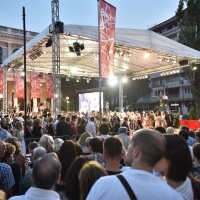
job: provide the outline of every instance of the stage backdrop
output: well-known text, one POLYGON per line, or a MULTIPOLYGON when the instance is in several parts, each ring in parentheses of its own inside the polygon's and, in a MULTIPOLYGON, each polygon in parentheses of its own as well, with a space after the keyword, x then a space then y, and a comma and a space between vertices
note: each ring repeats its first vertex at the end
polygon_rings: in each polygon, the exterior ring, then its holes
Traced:
POLYGON ((0 66, 0 94, 4 95, 3 94, 3 70, 4 68, 0 66))
POLYGON ((25 79, 21 78, 21 75, 19 71, 18 70, 14 70, 14 76, 15 84, 15 88, 14 97, 17 98, 24 98, 24 80, 25 79))
POLYGON ((53 77, 50 75, 46 75, 45 80, 46 78, 46 98, 53 98, 53 77))
POLYGON ((113 75, 114 71, 114 46, 115 30, 116 10, 116 8, 105 1, 103 0, 101 0, 99 1, 100 5, 100 21, 99 23, 100 41, 101 55, 100 53, 101 73, 101 77, 104 78, 108 78, 113 75))
POLYGON ((33 70, 30 74, 31 82, 31 98, 40 98, 41 94, 40 86, 40 82, 39 73, 38 73, 34 71, 33 70))

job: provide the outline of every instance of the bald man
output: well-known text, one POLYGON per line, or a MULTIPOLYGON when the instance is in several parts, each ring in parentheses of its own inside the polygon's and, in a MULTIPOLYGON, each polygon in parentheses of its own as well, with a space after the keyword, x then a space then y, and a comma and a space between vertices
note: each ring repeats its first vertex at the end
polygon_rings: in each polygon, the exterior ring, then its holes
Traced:
MULTIPOLYGON (((12 196, 13 193, 12 188, 12 187, 15 183, 12 171, 9 165, 0 162, 0 189, 1 189, 6 193, 7 199, 12 196)), ((5 152, 6 148, 6 144, 2 141, 0 141, 0 159, 4 157, 5 152)))
POLYGON ((158 178, 152 174, 153 169, 156 163, 163 157, 166 150, 166 140, 162 134, 155 130, 146 129, 142 129, 135 132, 134 136, 132 137, 131 141, 125 161, 126 164, 132 168, 116 176, 106 176, 101 178, 97 180, 90 191, 89 195, 87 196, 87 200, 110 199, 152 199, 161 200, 165 199, 170 200, 176 199, 177 200, 182 200, 183 198, 181 195, 163 181, 158 178))

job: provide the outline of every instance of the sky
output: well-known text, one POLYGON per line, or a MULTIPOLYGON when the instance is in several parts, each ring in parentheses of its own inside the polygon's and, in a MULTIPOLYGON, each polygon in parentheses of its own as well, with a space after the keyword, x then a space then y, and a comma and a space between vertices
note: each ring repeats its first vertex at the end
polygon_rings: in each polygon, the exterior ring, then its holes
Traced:
MULTIPOLYGON (((106 0, 117 8, 116 19, 116 27, 119 28, 144 29, 147 29, 168 19, 174 16, 179 4, 179 0, 106 0)), ((22 12, 22 8, 25 7, 26 17, 26 29, 30 31, 40 32, 42 31, 51 24, 51 0, 0 0, 0 25, 14 28, 23 29, 22 12)), ((59 19, 66 24, 90 25, 94 26, 98 26, 97 4, 97 0, 59 0, 59 19)))

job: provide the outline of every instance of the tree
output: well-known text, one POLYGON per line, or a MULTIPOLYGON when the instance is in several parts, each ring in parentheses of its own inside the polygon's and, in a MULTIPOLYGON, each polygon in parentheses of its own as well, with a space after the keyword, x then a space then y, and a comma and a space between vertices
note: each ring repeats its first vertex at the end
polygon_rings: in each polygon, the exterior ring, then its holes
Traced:
MULTIPOLYGON (((179 37, 178 42, 197 50, 200 50, 200 0, 180 0, 179 3, 178 10, 177 8, 176 14, 178 25, 180 28, 179 37), (186 9, 184 9, 185 4, 186 5, 186 9)), ((189 67, 185 69, 185 71, 190 81, 191 85, 191 90, 195 103, 195 107, 197 118, 200 118, 200 78, 200 67, 198 64, 197 69, 194 73, 192 70, 192 63, 189 63, 189 67)))

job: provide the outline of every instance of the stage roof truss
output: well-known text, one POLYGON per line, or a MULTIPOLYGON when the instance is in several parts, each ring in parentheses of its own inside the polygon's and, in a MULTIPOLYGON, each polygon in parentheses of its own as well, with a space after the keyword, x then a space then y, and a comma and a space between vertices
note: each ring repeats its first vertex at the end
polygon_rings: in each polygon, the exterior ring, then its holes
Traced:
MULTIPOLYGON (((140 30, 116 28, 116 33, 115 42, 114 71, 116 75, 126 75, 130 77, 134 76, 151 74, 149 73, 162 72, 168 70, 177 69, 181 67, 178 62, 185 59, 190 62, 196 62, 200 60, 200 52, 153 32, 148 30, 140 30), (166 59, 177 60, 178 63, 166 63, 166 59), (144 53, 149 52, 150 54, 149 58, 144 58, 144 53), (126 52, 121 56, 116 52, 122 51, 126 52), (163 58, 164 61, 158 62, 159 57, 163 58)), ((65 25, 65 33, 60 35, 60 65, 61 75, 70 75, 70 68, 75 67, 77 71, 75 75, 82 76, 90 72, 94 77, 98 77, 98 33, 97 27, 78 25, 65 25), (75 52, 69 52, 69 46, 73 46, 74 41, 84 45, 84 48, 81 52, 81 56, 77 56, 75 52)), ((27 70, 33 69, 39 72, 46 69, 47 73, 51 73, 52 64, 51 59, 52 54, 51 47, 46 48, 45 44, 52 37, 47 28, 39 34, 37 36, 27 43, 27 70), (38 49, 40 49, 46 53, 33 61, 30 57, 31 53, 38 49)), ((18 63, 23 61, 23 47, 22 47, 3 62, 3 65, 13 69, 17 62, 18 63)))

